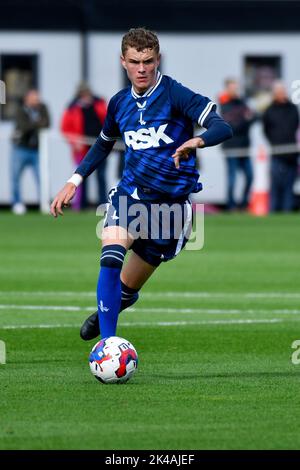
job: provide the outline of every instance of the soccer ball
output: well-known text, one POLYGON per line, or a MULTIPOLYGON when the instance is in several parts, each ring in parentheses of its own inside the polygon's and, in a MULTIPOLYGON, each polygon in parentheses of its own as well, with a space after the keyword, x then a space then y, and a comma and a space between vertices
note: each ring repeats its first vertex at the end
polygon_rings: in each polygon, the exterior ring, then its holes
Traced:
POLYGON ((133 345, 125 339, 116 336, 112 336, 101 340, 94 346, 90 354, 89 359, 90 370, 97 380, 103 383, 123 383, 128 381, 136 371, 138 363, 138 355, 133 345))

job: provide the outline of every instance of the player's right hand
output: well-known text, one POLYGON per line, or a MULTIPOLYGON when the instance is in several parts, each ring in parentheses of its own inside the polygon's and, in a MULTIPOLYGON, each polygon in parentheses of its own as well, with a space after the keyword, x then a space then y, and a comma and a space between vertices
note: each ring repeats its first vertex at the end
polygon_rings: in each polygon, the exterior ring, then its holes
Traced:
POLYGON ((56 218, 58 215, 63 215, 63 211, 62 209, 63 207, 67 207, 74 196, 77 188, 74 184, 69 182, 63 187, 61 191, 57 194, 52 203, 50 207, 50 211, 52 215, 56 218))

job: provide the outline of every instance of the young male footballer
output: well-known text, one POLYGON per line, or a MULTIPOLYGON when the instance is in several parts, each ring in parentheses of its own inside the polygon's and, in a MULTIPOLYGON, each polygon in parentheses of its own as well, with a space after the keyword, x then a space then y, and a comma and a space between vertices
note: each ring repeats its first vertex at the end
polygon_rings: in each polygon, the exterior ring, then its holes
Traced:
POLYGON ((110 191, 102 237, 102 249, 97 290, 97 300, 98 310, 85 321, 81 328, 80 334, 82 339, 89 340, 99 335, 103 338, 115 335, 119 313, 137 301, 140 289, 160 264, 174 258, 185 246, 192 221, 189 194, 202 190, 202 185, 198 181, 199 175, 196 169, 196 149, 219 144, 232 136, 231 127, 215 112, 216 106, 209 98, 193 92, 168 76, 162 75, 158 69, 160 60, 159 41, 156 34, 143 28, 135 28, 125 34, 122 40, 121 62, 132 85, 122 90, 111 98, 104 126, 97 140, 67 183, 57 195, 51 205, 51 212, 54 217, 63 214, 62 208, 68 206, 77 188, 98 166, 109 154, 117 138, 122 138, 126 147, 124 172, 118 186, 110 191), (171 227, 168 237, 152 236, 151 227, 151 208, 161 203, 170 207, 175 203, 182 208, 183 228, 179 234, 171 227), (138 236, 134 236, 130 226, 133 220, 132 209, 135 204, 143 205, 147 216, 138 236), (206 129, 200 136, 192 137, 195 123, 206 129), (123 264, 127 250, 131 250, 127 263, 123 264))

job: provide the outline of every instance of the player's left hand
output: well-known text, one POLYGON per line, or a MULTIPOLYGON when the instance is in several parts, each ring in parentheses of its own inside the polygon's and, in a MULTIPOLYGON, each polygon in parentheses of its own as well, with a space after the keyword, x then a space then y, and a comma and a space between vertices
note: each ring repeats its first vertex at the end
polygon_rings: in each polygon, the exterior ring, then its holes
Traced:
POLYGON ((199 137, 195 137, 185 142, 179 147, 178 147, 176 151, 172 156, 174 159, 175 166, 178 170, 180 167, 180 160, 183 159, 187 160, 189 157, 189 153, 197 148, 200 148, 204 146, 204 141, 199 137))

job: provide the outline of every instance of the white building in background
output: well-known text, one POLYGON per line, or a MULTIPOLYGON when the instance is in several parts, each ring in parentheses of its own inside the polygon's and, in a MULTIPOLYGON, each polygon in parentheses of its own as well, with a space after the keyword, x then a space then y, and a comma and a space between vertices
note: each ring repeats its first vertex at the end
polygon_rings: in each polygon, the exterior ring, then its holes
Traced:
MULTIPOLYGON (((162 59, 162 72, 173 77, 187 86, 215 100, 222 89, 224 78, 229 76, 239 78, 249 86, 249 80, 255 80, 255 62, 276 70, 292 92, 291 83, 300 78, 300 63, 298 59, 300 40, 300 34, 277 34, 273 33, 255 34, 248 33, 222 34, 206 34, 160 33, 162 59)), ((51 114, 52 130, 49 139, 50 177, 50 188, 52 196, 71 174, 73 170, 69 146, 59 134, 59 123, 64 108, 70 101, 81 78, 82 63, 81 50, 81 35, 76 33, 0 32, 0 67, 8 70, 16 57, 22 69, 22 55, 27 64, 31 62, 36 84, 40 90, 43 101, 47 104, 51 114)), ((87 42, 89 82, 95 94, 104 96, 107 100, 125 85, 125 76, 119 62, 121 33, 89 33, 87 42)), ((196 197, 198 202, 224 203, 226 195, 226 181, 225 166, 220 147, 200 151, 201 179, 205 190, 196 197)), ((13 127, 12 121, 5 119, 4 105, 1 105, 0 138, 0 155, 1 159, 0 182, 0 204, 10 204, 10 177, 9 172, 10 138, 13 127)), ((30 203, 39 202, 31 172, 26 170, 22 185, 25 202, 30 203)), ((112 154, 109 159, 107 178, 109 184, 114 184, 116 180, 117 154, 112 154)), ((260 126, 256 125, 253 129, 253 154, 256 147, 263 139, 260 126)), ((90 190, 92 201, 95 195, 95 188, 92 183, 90 190)))

